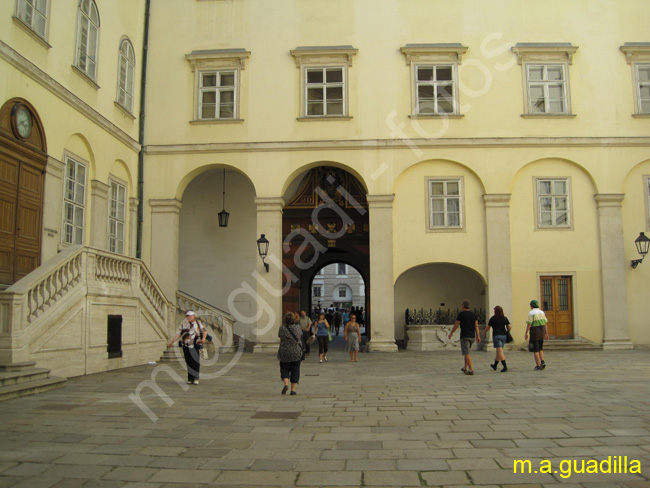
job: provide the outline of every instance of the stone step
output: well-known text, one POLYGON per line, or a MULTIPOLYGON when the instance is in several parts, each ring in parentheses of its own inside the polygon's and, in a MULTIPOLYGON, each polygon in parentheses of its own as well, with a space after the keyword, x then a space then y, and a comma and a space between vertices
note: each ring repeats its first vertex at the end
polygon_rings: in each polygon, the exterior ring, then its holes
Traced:
POLYGON ((33 368, 23 371, 18 371, 0 372, 0 388, 7 386, 34 381, 36 381, 48 378, 50 370, 42 368, 33 368))
POLYGON ((0 401, 4 401, 13 398, 35 394, 63 387, 67 381, 67 379, 52 376, 41 379, 13 384, 0 387, 0 401))
MULTIPOLYGON (((602 350, 602 345, 598 344, 582 339, 569 339, 565 340, 555 339, 544 341, 543 346, 544 350, 569 351, 588 351, 593 350, 595 351, 602 350)), ((520 349, 523 350, 527 350, 527 344, 520 349)))

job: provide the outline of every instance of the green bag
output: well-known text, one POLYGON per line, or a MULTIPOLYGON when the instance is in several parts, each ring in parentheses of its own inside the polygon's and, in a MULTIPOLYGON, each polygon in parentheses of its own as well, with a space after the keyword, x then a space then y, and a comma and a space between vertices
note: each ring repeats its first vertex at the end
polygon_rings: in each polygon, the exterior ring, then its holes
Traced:
POLYGON ((329 341, 332 341, 332 337, 329 329, 327 329, 327 332, 329 341))

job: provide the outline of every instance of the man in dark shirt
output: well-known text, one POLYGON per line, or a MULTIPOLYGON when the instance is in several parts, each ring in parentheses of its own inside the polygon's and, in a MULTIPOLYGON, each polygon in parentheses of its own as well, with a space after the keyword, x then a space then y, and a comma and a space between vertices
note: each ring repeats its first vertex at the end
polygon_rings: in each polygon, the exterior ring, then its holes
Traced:
POLYGON ((460 369, 467 375, 474 375, 473 366, 470 351, 472 344, 476 338, 477 345, 481 341, 478 326, 478 320, 475 314, 469 310, 470 304, 469 300, 464 300, 462 306, 462 310, 458 315, 451 331, 448 337, 450 340, 455 330, 460 326, 461 331, 460 336, 461 351, 464 357, 464 367, 460 369))

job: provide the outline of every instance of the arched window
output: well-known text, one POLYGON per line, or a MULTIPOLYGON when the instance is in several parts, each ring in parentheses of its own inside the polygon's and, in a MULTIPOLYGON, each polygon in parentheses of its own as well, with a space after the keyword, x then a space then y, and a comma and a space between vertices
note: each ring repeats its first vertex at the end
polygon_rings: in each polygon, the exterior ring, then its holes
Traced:
POLYGON ((75 66, 95 81, 96 75, 96 68, 98 49, 99 31, 100 23, 98 11, 94 0, 81 0, 79 4, 75 66))
POLYGON ((133 112, 133 99, 135 71, 135 56, 133 47, 131 43, 128 39, 123 39, 120 45, 118 67, 117 103, 130 112, 133 112))

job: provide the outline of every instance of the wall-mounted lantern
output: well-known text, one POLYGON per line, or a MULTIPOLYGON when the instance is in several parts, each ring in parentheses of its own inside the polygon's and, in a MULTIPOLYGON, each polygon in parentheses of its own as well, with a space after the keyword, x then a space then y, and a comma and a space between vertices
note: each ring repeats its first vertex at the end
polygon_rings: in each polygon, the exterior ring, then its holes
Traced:
POLYGON ((261 237, 257 241, 258 252, 263 262, 265 268, 268 273, 269 271, 269 264, 265 262, 265 259, 268 254, 269 242, 267 238, 266 240, 265 234, 261 234, 261 237))
POLYGON ((650 245, 650 239, 646 236, 645 236, 644 232, 641 232, 635 241, 636 248, 641 257, 640 259, 632 260, 631 263, 632 268, 636 268, 643 260, 645 256, 648 253, 650 245))

